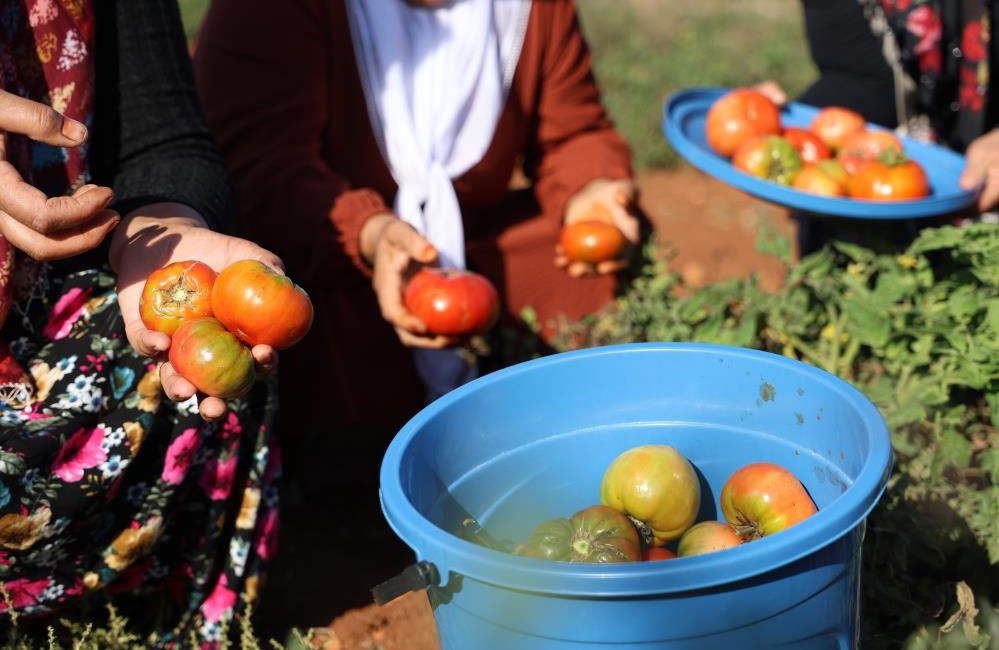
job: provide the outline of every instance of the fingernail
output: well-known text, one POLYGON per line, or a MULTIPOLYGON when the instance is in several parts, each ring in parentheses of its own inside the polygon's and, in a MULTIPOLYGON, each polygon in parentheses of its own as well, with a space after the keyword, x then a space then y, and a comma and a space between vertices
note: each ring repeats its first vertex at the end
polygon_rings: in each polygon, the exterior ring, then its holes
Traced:
POLYGON ((77 143, 81 143, 87 138, 88 131, 85 125, 77 121, 67 117, 64 117, 61 131, 64 136, 77 143))

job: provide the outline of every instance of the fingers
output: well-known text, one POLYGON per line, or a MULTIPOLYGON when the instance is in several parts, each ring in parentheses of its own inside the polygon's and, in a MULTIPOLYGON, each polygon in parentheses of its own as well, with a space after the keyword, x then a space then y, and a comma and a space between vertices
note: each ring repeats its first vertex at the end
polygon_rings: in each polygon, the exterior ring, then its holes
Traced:
POLYGON ((197 389, 193 384, 178 373, 169 362, 165 362, 160 367, 160 378, 163 389, 168 398, 174 401, 180 402, 188 400, 197 393, 197 389))
POLYGON ((435 261, 438 255, 436 248, 410 225, 400 220, 396 220, 387 227, 383 236, 387 243, 402 250, 410 257, 420 263, 429 264, 435 261))
POLYGON ((257 365, 257 370, 258 376, 269 376, 276 372, 278 365, 278 354, 276 350, 270 346, 266 345, 255 345, 251 351, 257 365))
POLYGON ((0 129, 26 135, 34 140, 52 145, 63 147, 77 146, 87 139, 87 129, 82 123, 64 116, 50 107, 0 90, 0 129))
POLYGON ((994 166, 989 168, 986 174, 983 188, 979 197, 978 206, 980 211, 985 212, 993 210, 999 203, 999 166, 994 166))
POLYGON ((42 234, 20 222, 4 211, 0 211, 0 232, 15 246, 36 260, 49 261, 68 258, 96 248, 120 221, 119 214, 110 210, 102 210, 86 223, 48 235, 42 234))
POLYGON ((396 333, 403 345, 411 348, 434 349, 442 349, 460 346, 462 342, 461 339, 448 337, 428 335, 423 336, 412 333, 401 327, 395 327, 396 333))
POLYGON ((0 208, 21 224, 42 235, 49 235, 87 225, 114 200, 112 189, 86 184, 71 195, 49 198, 40 190, 25 182, 10 162, 0 161, 0 208))
POLYGON ((210 421, 218 420, 222 418, 227 411, 227 405, 225 401, 219 398, 213 397, 205 397, 199 401, 199 411, 203 419, 210 421))
POLYGON ((788 100, 786 93, 778 83, 772 80, 767 80, 756 85, 752 88, 768 98, 778 106, 782 106, 786 104, 788 100))
POLYGON ((640 237, 640 224, 638 219, 629 212, 623 208, 618 208, 615 212, 615 225, 630 244, 634 245, 638 244, 640 237))
POLYGON ((140 355, 152 358, 156 358, 166 353, 170 346, 170 337, 163 333, 150 330, 143 325, 141 319, 137 321, 126 322, 126 336, 133 347, 140 355))

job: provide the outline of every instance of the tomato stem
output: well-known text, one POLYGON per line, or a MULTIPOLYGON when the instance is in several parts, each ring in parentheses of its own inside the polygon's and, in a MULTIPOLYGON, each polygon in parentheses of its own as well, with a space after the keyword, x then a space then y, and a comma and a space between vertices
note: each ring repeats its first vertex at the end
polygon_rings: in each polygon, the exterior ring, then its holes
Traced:
POLYGON ((630 515, 626 515, 635 527, 644 545, 650 547, 654 544, 655 538, 652 528, 648 524, 630 515))

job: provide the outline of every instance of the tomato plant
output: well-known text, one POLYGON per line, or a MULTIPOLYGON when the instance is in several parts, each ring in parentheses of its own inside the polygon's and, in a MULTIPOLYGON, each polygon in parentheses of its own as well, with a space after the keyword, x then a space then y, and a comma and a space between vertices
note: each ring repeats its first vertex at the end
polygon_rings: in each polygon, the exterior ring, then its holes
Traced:
POLYGON ((770 99, 752 89, 736 89, 727 93, 714 102, 708 112, 705 125, 707 142, 714 151, 725 157, 731 157, 744 142, 755 137, 779 134, 781 129, 779 109, 770 99))
POLYGON ((677 554, 670 550, 662 547, 646 547, 642 553, 642 557, 643 561, 657 561, 677 558, 677 554))
POLYGON ((241 260, 226 267, 217 277, 212 293, 212 310, 216 318, 248 345, 266 344, 280 350, 290 347, 302 339, 310 329, 313 321, 313 307, 307 293, 286 276, 275 271, 258 260, 241 260))
POLYGON ((604 474, 601 485, 601 503, 628 515, 637 521, 647 545, 662 546, 678 537, 694 523, 700 505, 701 493, 698 478, 689 461, 674 448, 666 445, 646 445, 627 450, 614 459, 604 474))
POLYGON ((696 524, 686 531, 680 539, 678 546, 678 557, 686 557, 704 554, 723 550, 741 545, 742 540, 733 528, 729 524, 717 521, 705 521, 696 524))
POLYGON ((576 513, 569 519, 553 519, 538 526, 525 543, 518 547, 515 552, 519 555, 540 559, 570 562, 613 563, 639 561, 642 557, 638 533, 629 519, 614 509, 603 506, 592 506, 576 513))
POLYGON ((836 151, 848 136, 866 130, 866 121, 860 114, 855 111, 841 107, 828 107, 821 110, 812 121, 809 128, 816 135, 832 150, 836 151))
POLYGON ((782 135, 798 152, 801 158, 804 163, 814 163, 831 158, 831 153, 829 147, 817 136, 813 133, 805 129, 794 127, 786 127, 782 135))
POLYGON ((140 316, 146 328, 172 335, 184 321, 199 317, 212 316, 211 298, 213 286, 217 275, 213 269, 198 261, 183 261, 170 264, 153 272, 147 278, 140 299, 140 316))
POLYGON ((737 151, 733 159, 733 165, 738 169, 753 176, 764 179, 771 180, 784 185, 790 185, 802 168, 802 160, 798 153, 788 141, 778 136, 763 136, 746 141, 737 151))
POLYGON ((249 391, 255 380, 255 363, 251 352, 234 334, 230 332, 217 319, 207 317, 186 321, 178 328, 173 336, 169 352, 170 363, 179 374, 189 381, 201 392, 210 396, 229 399, 241 396, 249 391))
POLYGON ((855 133, 845 138, 837 154, 837 158, 848 174, 855 174, 864 162, 875 159, 890 151, 896 154, 902 154, 904 150, 902 142, 892 133, 885 131, 872 130, 855 133))
POLYGON ((851 197, 857 199, 879 201, 891 201, 910 200, 922 198, 929 194, 929 184, 925 172, 919 164, 902 156, 894 157, 887 152, 875 160, 866 161, 849 180, 848 192, 851 197))
POLYGON ((578 261, 594 264, 617 259, 621 256, 626 244, 626 240, 620 230, 612 224, 604 221, 592 220, 594 221, 583 221, 567 225, 562 229, 560 243, 567 258, 572 261, 578 261))
POLYGON ((404 303, 407 310, 425 323, 431 334, 453 337, 482 334, 494 325, 499 315, 499 302, 496 290, 485 277, 476 273, 454 269, 423 268, 408 283, 404 293, 404 303))
POLYGON ((747 541, 780 532, 800 522, 816 513, 817 509, 801 482, 788 470, 774 463, 760 462, 744 466, 735 472, 724 485, 721 496, 721 507, 725 518, 743 540, 747 541))
POLYGON ((843 184, 816 164, 806 166, 795 178, 792 187, 803 192, 829 197, 846 197, 846 189, 843 184))

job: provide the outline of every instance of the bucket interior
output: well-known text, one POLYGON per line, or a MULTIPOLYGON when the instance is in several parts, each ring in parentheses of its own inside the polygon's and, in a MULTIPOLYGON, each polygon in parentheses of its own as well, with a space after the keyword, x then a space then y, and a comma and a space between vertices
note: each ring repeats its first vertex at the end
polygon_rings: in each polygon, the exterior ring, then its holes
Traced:
POLYGON ((657 443, 672 445, 689 459, 701 477, 702 507, 698 519, 722 519, 718 502, 724 481, 740 466, 765 460, 785 466, 801 480, 821 511, 844 499, 866 512, 880 495, 890 460, 886 430, 874 407, 848 385, 813 368, 771 355, 727 348, 679 345, 607 348, 556 357, 502 371, 462 389, 434 405, 416 418, 386 458, 388 477, 396 479, 407 502, 426 523, 453 536, 466 516, 474 516, 493 537, 519 543, 544 519, 569 516, 583 507, 598 504, 601 478, 611 461, 621 452, 638 445, 657 443), (860 492, 850 489, 862 474, 875 480, 860 492))

